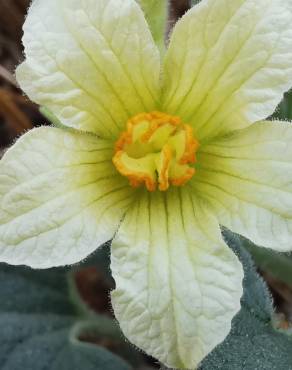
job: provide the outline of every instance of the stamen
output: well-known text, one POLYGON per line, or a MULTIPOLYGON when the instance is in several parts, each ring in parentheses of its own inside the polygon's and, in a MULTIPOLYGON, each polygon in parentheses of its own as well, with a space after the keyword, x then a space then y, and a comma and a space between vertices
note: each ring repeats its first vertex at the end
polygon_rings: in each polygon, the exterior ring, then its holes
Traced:
POLYGON ((175 186, 181 186, 191 179, 196 170, 188 164, 195 163, 196 158, 195 154, 199 146, 198 141, 194 138, 192 126, 182 123, 179 117, 173 116, 159 112, 151 112, 149 113, 140 113, 127 122, 127 131, 123 132, 115 145, 115 154, 113 158, 113 162, 119 172, 124 176, 128 177, 131 186, 136 187, 140 186, 144 184, 149 191, 155 191, 157 188, 162 191, 166 191, 171 184, 175 186))

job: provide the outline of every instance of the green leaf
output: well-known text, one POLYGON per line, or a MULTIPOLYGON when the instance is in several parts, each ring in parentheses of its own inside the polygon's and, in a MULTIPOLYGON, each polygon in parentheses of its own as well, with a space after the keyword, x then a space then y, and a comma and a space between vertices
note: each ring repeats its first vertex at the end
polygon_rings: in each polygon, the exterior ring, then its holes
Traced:
MULTIPOLYGON (((127 359, 135 356, 133 349, 121 340, 121 333, 113 320, 93 315, 89 317, 77 315, 78 309, 71 301, 67 281, 67 269, 54 269, 42 271, 35 271, 20 267, 12 267, 2 264, 0 268, 0 370, 7 370, 99 370, 129 370, 130 366, 118 356, 97 345, 98 338, 113 341, 115 348, 122 348, 120 355, 127 359)), ((246 241, 230 232, 224 231, 225 239, 242 261, 245 270, 244 291, 241 311, 233 320, 231 332, 224 342, 215 349, 201 364, 200 370, 287 370, 292 368, 292 341, 290 337, 275 330, 272 323, 273 309, 270 295, 264 282, 257 274, 249 254, 245 249, 246 241)), ((109 261, 108 248, 104 248, 80 266, 101 265, 106 271, 109 261)))
POLYGON ((198 4, 201 0, 191 0, 191 5, 193 6, 198 4))
POLYGON ((243 239, 242 241, 252 256, 257 266, 261 269, 273 275, 273 277, 286 283, 292 285, 292 257, 291 253, 281 253, 261 247, 259 247, 247 240, 243 239))
POLYGON ((283 99, 277 108, 274 114, 273 114, 271 118, 273 119, 284 120, 292 120, 292 89, 291 91, 285 94, 283 99))
POLYGON ((165 40, 167 24, 168 12, 168 0, 138 0, 144 12, 145 16, 147 20, 152 33, 152 35, 156 43, 162 54, 164 54, 165 50, 165 40))
POLYGON ((242 300, 242 306, 241 310, 232 322, 232 328, 230 333, 224 342, 215 349, 202 363, 199 369, 204 370, 263 370, 292 369, 292 339, 287 335, 281 333, 275 330, 272 323, 273 309, 271 298, 265 283, 258 275, 249 254, 244 248, 241 238, 225 230, 224 235, 226 240, 243 263, 245 271, 244 288, 244 294, 242 300))
POLYGON ((78 315, 76 308, 70 299, 65 269, 53 269, 42 271, 31 270, 23 267, 11 267, 7 265, 0 264, 0 370, 7 370, 92 370, 127 370, 131 368, 121 357, 96 344, 87 343, 86 337, 95 339, 91 341, 97 344, 99 339, 112 342, 122 351, 126 345, 114 320, 109 318, 96 316, 89 319, 78 315))

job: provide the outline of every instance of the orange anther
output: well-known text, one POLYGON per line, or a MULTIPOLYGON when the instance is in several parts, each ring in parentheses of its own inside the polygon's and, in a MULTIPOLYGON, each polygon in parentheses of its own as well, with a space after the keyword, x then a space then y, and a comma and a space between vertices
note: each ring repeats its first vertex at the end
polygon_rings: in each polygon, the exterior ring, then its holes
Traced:
POLYGON ((196 170, 188 165, 194 163, 196 158, 195 154, 199 146, 198 142, 194 137, 192 127, 183 123, 179 117, 156 111, 148 113, 141 113, 130 119, 127 123, 127 130, 121 134, 115 145, 115 154, 113 158, 113 162, 118 171, 124 176, 128 177, 130 185, 134 187, 138 187, 144 184, 149 192, 158 189, 165 192, 171 184, 175 186, 181 186, 191 179, 196 170))

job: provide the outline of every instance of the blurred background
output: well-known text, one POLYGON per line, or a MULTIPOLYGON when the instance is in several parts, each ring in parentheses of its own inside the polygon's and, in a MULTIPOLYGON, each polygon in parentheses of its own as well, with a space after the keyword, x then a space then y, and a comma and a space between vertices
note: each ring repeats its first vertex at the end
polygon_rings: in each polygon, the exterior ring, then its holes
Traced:
MULTIPOLYGON (((49 124, 45 117, 39 112, 39 108, 25 97, 17 85, 14 75, 15 67, 23 60, 23 53, 21 41, 22 33, 22 27, 27 7, 29 6, 30 0, 0 0, 0 158, 3 153, 21 134, 37 125, 49 124)), ((292 316, 292 256, 283 254, 280 255, 272 252, 260 250, 246 241, 246 246, 253 256, 259 272, 267 283, 274 298, 275 308, 280 317, 279 324, 283 329, 291 328, 292 316)), ((102 255, 98 257, 100 268, 96 262, 93 267, 88 263, 79 266, 73 276, 78 292, 93 311, 104 314, 110 318, 112 314, 109 302, 109 291, 114 286, 107 270, 108 262, 108 256, 106 248, 102 255)), ((272 118, 292 119, 292 97, 287 94, 272 118)), ((113 340, 103 338, 99 339, 86 334, 81 340, 97 344, 109 349, 114 352, 120 352, 119 345, 113 340)), ((190 2, 183 0, 171 1, 171 24, 190 7, 190 2)), ((136 367, 142 369, 153 369, 158 366, 150 359, 143 358, 136 367)), ((0 277, 2 272, 8 275, 12 270, 7 271, 7 266, 0 265, 0 277)), ((53 287, 58 287, 58 281, 53 287)), ((10 370, 15 370, 11 366, 10 370)))
POLYGON ((13 142, 14 139, 26 130, 32 128, 34 123, 42 123, 43 119, 38 112, 38 108, 24 97, 18 87, 14 75, 15 66, 23 59, 21 42, 22 32, 22 27, 26 10, 30 2, 29 0, 0 0, 0 146, 2 150, 13 142))

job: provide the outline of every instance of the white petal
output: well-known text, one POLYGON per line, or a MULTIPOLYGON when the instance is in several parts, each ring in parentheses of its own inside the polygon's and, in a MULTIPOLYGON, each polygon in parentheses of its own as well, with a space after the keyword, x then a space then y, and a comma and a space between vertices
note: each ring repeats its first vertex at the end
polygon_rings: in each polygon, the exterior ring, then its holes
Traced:
POLYGON ((158 97, 160 65, 159 52, 153 41, 149 28, 144 18, 143 12, 134 0, 34 0, 28 14, 24 27, 24 41, 26 60, 17 70, 17 78, 21 86, 31 99, 51 110, 63 124, 79 129, 96 133, 104 137, 118 134, 131 116, 139 112, 153 110, 158 97))
POLYGON ((182 190, 171 190, 164 194, 159 193, 149 194, 143 193, 139 201, 127 214, 112 244, 112 270, 117 289, 112 293, 112 298, 115 314, 126 337, 133 343, 169 367, 195 369, 200 361, 219 343, 224 340, 231 327, 231 319, 239 310, 242 291, 242 267, 234 253, 223 243, 217 221, 200 202, 191 198, 186 187, 182 190))
POLYGON ((192 181, 196 192, 200 192, 208 198, 215 208, 221 223, 236 232, 250 239, 257 244, 280 251, 292 250, 292 124, 285 122, 261 122, 223 139, 218 140, 211 144, 202 147, 198 157, 198 170, 192 181))
POLYGON ((71 133, 59 129, 49 128, 39 128, 29 132, 20 139, 4 156, 0 163, 0 261, 12 264, 24 264, 37 268, 44 268, 75 263, 86 257, 101 244, 112 238, 126 209, 130 202, 133 191, 117 173, 111 162, 112 150, 112 143, 108 141, 102 141, 92 135, 71 133))
POLYGON ((196 129, 198 138, 202 141, 235 129, 246 127, 251 123, 266 118, 274 111, 282 96, 292 85, 292 0, 202 0, 200 4, 192 8, 175 27, 166 58, 165 73, 165 87, 164 108, 170 113, 174 113, 183 117, 186 122, 191 122, 196 129))

